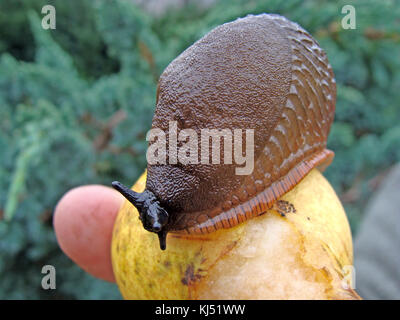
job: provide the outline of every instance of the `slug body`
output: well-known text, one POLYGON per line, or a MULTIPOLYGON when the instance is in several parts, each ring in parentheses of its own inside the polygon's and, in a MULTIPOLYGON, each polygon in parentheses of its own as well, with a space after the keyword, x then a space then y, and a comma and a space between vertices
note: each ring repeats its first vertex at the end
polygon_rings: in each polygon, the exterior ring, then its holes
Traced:
MULTIPOLYGON (((250 218, 264 213, 271 208, 276 200, 295 186, 315 167, 323 169, 332 162, 333 152, 326 149, 327 138, 334 115, 336 95, 336 87, 333 73, 325 53, 308 33, 298 25, 278 15, 264 14, 256 16, 249 16, 217 27, 187 49, 168 66, 160 77, 157 92, 157 102, 152 127, 168 132, 169 121, 176 121, 179 130, 191 129, 200 135, 200 129, 250 129, 254 130, 254 169, 250 175, 235 175, 235 164, 172 164, 167 160, 166 164, 148 165, 146 191, 140 195, 117 183, 113 183, 114 187, 127 197, 138 209, 145 229, 159 234, 161 248, 165 249, 165 239, 167 232, 198 234, 209 233, 221 228, 230 228, 250 218)), ((220 157, 224 158, 224 149, 222 148, 220 157)), ((247 143, 242 143, 244 151, 247 143)))

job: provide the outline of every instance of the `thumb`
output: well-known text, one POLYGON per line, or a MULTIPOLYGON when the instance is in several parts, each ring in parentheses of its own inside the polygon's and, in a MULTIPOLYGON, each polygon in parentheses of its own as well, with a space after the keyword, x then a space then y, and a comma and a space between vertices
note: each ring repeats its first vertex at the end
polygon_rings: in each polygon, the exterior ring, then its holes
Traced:
POLYGON ((119 193, 112 189, 101 185, 89 185, 75 188, 66 193, 61 199, 56 207, 53 222, 56 235, 59 245, 66 255, 84 270, 95 277, 111 282, 115 282, 111 260, 111 247, 112 233, 114 222, 120 207, 124 199, 119 193))

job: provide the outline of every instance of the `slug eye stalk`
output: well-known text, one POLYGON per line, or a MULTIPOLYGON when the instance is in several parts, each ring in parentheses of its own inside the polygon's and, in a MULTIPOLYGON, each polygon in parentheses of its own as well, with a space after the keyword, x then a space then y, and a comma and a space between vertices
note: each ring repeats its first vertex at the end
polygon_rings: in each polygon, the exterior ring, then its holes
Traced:
POLYGON ((138 193, 130 189, 119 182, 115 180, 112 184, 113 188, 119 192, 131 203, 138 209, 140 218, 142 222, 144 228, 148 231, 156 233, 158 236, 161 250, 166 250, 166 240, 167 232, 166 227, 168 223, 168 214, 166 210, 160 205, 160 203, 156 197, 151 191, 147 190, 141 193, 138 193))

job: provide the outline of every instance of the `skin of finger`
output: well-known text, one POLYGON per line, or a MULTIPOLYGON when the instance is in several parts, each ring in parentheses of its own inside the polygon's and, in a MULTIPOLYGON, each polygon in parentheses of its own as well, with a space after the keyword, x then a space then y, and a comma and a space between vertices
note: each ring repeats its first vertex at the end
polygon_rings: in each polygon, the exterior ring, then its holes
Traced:
POLYGON ((75 188, 66 193, 59 202, 56 207, 54 215, 53 223, 58 243, 63 252, 85 271, 98 278, 111 282, 115 282, 111 261, 111 247, 112 233, 114 222, 124 198, 113 189, 99 185, 88 185, 75 188))

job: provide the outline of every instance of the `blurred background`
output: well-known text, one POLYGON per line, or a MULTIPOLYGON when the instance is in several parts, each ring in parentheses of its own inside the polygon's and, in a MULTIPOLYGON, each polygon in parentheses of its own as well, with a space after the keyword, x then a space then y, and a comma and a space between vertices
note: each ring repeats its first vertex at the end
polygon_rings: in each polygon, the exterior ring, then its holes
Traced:
POLYGON ((337 154, 334 161, 325 174, 341 199, 351 224, 352 232, 356 236, 367 206, 367 200, 380 188, 382 180, 400 157, 400 3, 395 1, 250 0, 156 1, 100 1, 0 0, 0 299, 120 299, 117 286, 93 278, 85 273, 59 250, 52 227, 52 213, 57 202, 67 190, 79 185, 96 183, 109 185, 114 179, 132 184, 146 166, 145 153, 147 145, 145 134, 150 127, 155 104, 157 79, 165 67, 186 48, 216 26, 251 13, 279 13, 300 24, 314 36, 326 51, 336 76, 337 86, 336 115, 327 146, 337 154), (43 290, 40 285, 42 277, 41 269, 47 263, 57 268, 57 290, 43 290), (56 8, 56 30, 43 30, 41 8, 50 3, 56 8), (356 8, 356 29, 343 29, 341 8, 349 4, 356 8))

